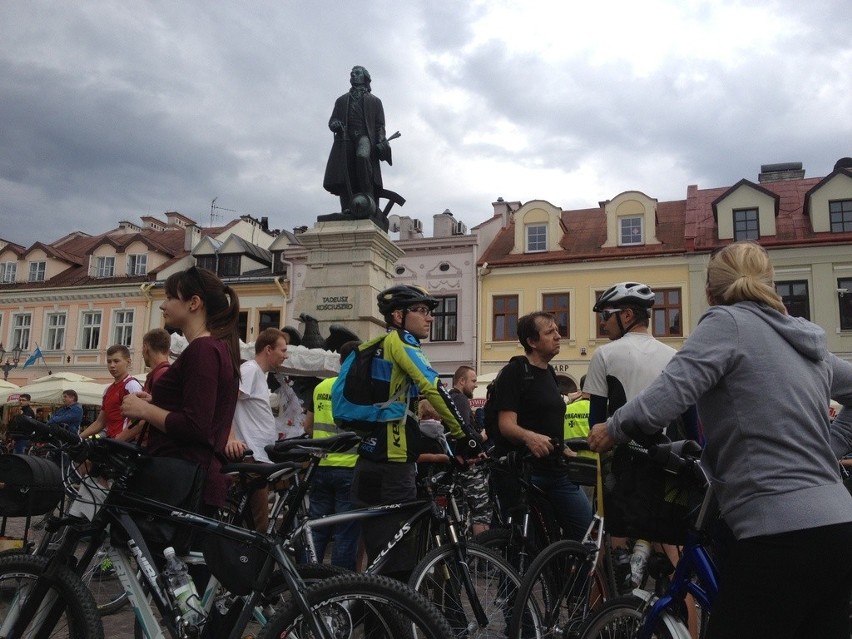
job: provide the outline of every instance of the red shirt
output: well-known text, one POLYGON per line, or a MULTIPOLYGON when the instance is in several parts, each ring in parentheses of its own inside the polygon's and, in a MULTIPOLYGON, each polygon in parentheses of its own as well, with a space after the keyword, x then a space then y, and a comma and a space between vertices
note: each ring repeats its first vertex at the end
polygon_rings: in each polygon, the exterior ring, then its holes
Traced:
POLYGON ((107 437, 114 438, 124 430, 125 419, 121 413, 121 406, 123 398, 130 392, 126 387, 131 381, 136 383, 137 390, 142 389, 136 380, 127 374, 122 380, 114 382, 106 389, 103 397, 101 409, 105 416, 105 430, 107 437))

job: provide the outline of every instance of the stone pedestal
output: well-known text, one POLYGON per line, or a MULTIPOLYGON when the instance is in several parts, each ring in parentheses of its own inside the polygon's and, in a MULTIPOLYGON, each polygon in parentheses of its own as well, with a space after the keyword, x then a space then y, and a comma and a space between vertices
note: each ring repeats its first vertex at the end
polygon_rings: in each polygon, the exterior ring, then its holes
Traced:
POLYGON ((394 263, 404 254, 371 220, 318 221, 313 228, 299 235, 300 243, 308 249, 307 270, 303 289, 295 296, 295 316, 303 312, 318 319, 321 335, 327 335, 331 324, 341 324, 358 335, 364 341, 385 332, 383 319, 378 315, 376 299, 377 293, 392 285, 394 263))

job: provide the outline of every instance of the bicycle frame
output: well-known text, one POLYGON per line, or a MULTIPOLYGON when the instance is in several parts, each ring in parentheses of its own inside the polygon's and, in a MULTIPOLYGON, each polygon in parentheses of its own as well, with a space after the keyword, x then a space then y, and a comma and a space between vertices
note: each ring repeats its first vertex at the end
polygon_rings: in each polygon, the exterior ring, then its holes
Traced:
POLYGON ((397 533, 391 539, 383 550, 365 570, 366 573, 381 574, 381 570, 388 560, 388 555, 395 546, 410 533, 416 523, 432 513, 433 505, 432 501, 420 499, 395 504, 362 508, 302 521, 293 532, 293 538, 301 538, 307 551, 309 560, 313 562, 321 562, 322 558, 317 557, 312 534, 314 529, 323 528, 353 521, 373 518, 404 510, 418 508, 403 523, 397 533))
MULTIPOLYGON (((91 539, 84 556, 90 559, 101 544, 109 528, 123 529, 128 537, 128 552, 112 546, 110 557, 114 562, 119 579, 128 595, 135 613, 148 637, 159 639, 164 637, 155 618, 148 598, 131 564, 129 556, 133 556, 139 566, 141 575, 170 635, 174 637, 184 636, 180 628, 180 615, 171 592, 160 577, 152 554, 129 512, 155 516, 158 520, 196 527, 214 535, 261 549, 265 556, 255 584, 266 584, 275 567, 280 567, 286 584, 301 611, 312 623, 314 632, 320 637, 327 637, 327 631, 318 620, 314 618, 300 588, 302 582, 294 565, 284 551, 282 544, 261 534, 133 494, 123 494, 121 504, 117 505, 109 489, 101 487, 90 492, 106 494, 102 504, 84 504, 91 506, 86 513, 92 519, 71 516, 57 521, 57 527, 65 525, 66 531, 49 563, 66 561, 83 536, 90 535, 91 539)), ((252 593, 243 598, 245 602, 229 636, 232 639, 240 638, 262 596, 261 589, 253 589, 252 593)), ((32 618, 37 599, 33 597, 19 617, 32 618)), ((58 616, 59 610, 51 610, 49 614, 58 616)), ((95 480, 88 479, 90 488, 95 480)))
POLYGON ((393 548, 410 534, 418 522, 431 519, 438 519, 447 523, 447 530, 451 543, 455 548, 456 561, 461 570, 463 584, 473 608, 477 623, 484 627, 488 623, 485 612, 473 585, 465 554, 463 538, 458 535, 457 526, 460 516, 455 496, 451 491, 447 506, 453 514, 449 517, 440 516, 436 511, 437 506, 432 499, 420 499, 389 505, 368 507, 330 515, 314 519, 306 519, 293 531, 293 538, 301 537, 307 550, 310 561, 318 561, 312 533, 314 529, 321 528, 351 521, 373 518, 408 509, 416 509, 402 524, 397 532, 389 541, 386 546, 364 571, 368 573, 380 575, 384 565, 389 561, 389 554, 393 548))
MULTIPOLYGON (((693 530, 688 533, 687 542, 683 548, 682 554, 666 592, 657 599, 646 612, 642 625, 637 635, 637 639, 650 639, 657 624, 664 620, 670 608, 677 602, 683 601, 687 593, 692 594, 703 609, 710 610, 719 590, 719 579, 716 567, 702 540, 710 523, 719 511, 711 485, 707 482, 706 492, 693 530)), ((651 601, 651 593, 645 593, 647 603, 651 601)), ((642 595, 642 591, 635 590, 634 594, 642 595)))

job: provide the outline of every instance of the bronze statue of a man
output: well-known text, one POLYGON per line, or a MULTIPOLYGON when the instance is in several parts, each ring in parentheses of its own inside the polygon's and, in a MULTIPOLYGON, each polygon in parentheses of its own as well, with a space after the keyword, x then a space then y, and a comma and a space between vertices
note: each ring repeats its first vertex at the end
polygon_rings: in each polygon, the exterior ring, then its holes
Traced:
POLYGON ((327 191, 340 197, 341 212, 348 213, 355 218, 379 219, 383 215, 378 209, 378 199, 383 193, 380 160, 392 164, 391 149, 385 134, 385 122, 382 101, 371 93, 371 76, 364 67, 354 66, 350 74, 351 90, 336 100, 328 126, 334 134, 334 141, 327 163, 323 185, 327 191))

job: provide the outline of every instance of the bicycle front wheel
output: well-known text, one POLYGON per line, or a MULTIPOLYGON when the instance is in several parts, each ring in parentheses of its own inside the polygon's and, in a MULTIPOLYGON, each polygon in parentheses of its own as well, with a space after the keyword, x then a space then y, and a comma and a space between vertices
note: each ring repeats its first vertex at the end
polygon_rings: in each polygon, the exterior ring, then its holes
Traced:
MULTIPOLYGON (((588 620, 580 635, 580 639, 633 639, 637 634, 644 620, 642 609, 644 602, 635 597, 628 596, 614 599, 606 603, 595 613, 588 620)), ((651 639, 692 639, 685 625, 667 612, 664 612, 656 628, 651 635, 651 639)))
POLYGON ((468 638, 504 637, 520 582, 518 575, 508 562, 493 552, 474 544, 466 544, 463 549, 464 562, 460 564, 457 558, 458 548, 454 545, 445 546, 434 550, 427 554, 414 570, 409 582, 412 588, 422 594, 442 612, 454 630, 451 637, 468 638), (465 576, 465 570, 470 574, 469 582, 465 576))
POLYGON ((512 623, 509 627, 509 638, 529 636, 528 630, 522 632, 519 622, 522 618, 514 615, 526 608, 535 610, 540 620, 536 635, 544 638, 559 637, 569 637, 576 634, 590 613, 600 607, 609 594, 603 576, 595 562, 597 554, 576 541, 564 540, 550 545, 537 556, 522 579, 516 600, 512 623))
POLYGON ((95 600, 99 614, 103 616, 114 614, 128 603, 129 599, 117 576, 111 561, 105 551, 110 546, 107 540, 95 553, 94 557, 81 575, 82 580, 92 594, 95 600))
POLYGON ((385 577, 360 573, 353 573, 324 580, 307 589, 303 595, 311 610, 311 619, 303 615, 296 602, 291 599, 263 628, 258 639, 276 639, 283 637, 315 638, 310 620, 315 619, 328 630, 328 636, 336 638, 363 637, 371 639, 446 639, 453 635, 450 627, 439 611, 421 596, 399 581, 385 577))
POLYGON ((33 636, 63 639, 104 639, 103 628, 94 600, 79 578, 65 566, 57 566, 54 573, 48 577, 44 573, 49 561, 46 557, 27 555, 12 555, 0 558, 0 637, 28 637, 33 636), (30 608, 34 611, 25 619, 21 615, 30 608))

